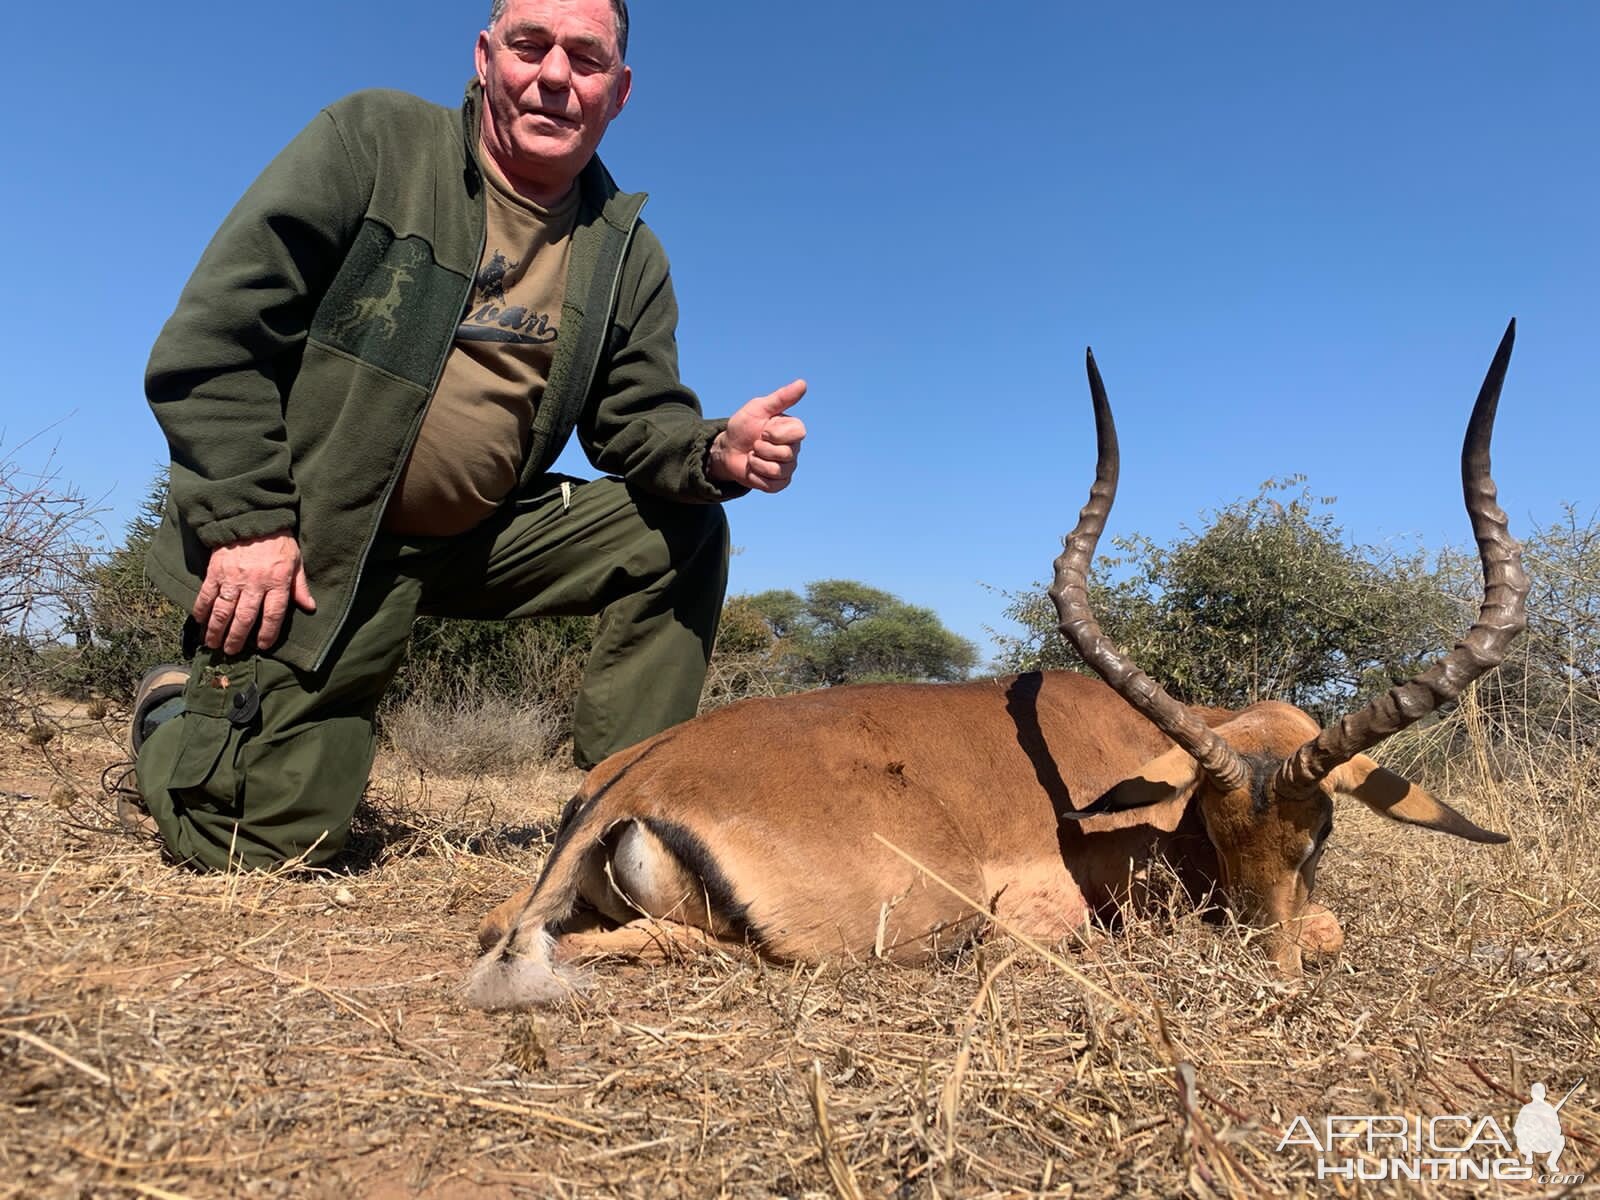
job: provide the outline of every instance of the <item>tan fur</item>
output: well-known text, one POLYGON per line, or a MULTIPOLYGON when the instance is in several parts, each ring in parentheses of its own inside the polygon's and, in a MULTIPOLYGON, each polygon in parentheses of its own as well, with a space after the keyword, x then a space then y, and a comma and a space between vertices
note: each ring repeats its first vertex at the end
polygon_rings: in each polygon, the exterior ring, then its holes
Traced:
POLYGON ((535 885, 531 884, 487 913, 480 923, 477 935, 481 951, 487 951, 508 935, 517 917, 533 894, 535 885))
MULTIPOLYGON (((1197 899, 1220 888, 1242 920, 1270 929, 1270 950, 1286 970, 1298 970, 1302 949, 1334 953, 1343 940, 1334 916, 1308 900, 1328 797, 1255 811, 1248 793, 1221 794, 1183 753, 1099 681, 1071 673, 1047 673, 954 685, 866 685, 739 703, 676 727, 599 765, 586 780, 540 883, 494 909, 479 928, 485 953, 468 988, 476 1002, 499 1008, 565 995, 576 982, 561 967, 577 953, 638 954, 661 942, 663 927, 684 934, 674 944, 733 944, 742 932, 716 909, 710 889, 648 827, 666 822, 697 842, 742 910, 762 953, 779 961, 872 956, 918 962, 973 937, 985 917, 951 894, 954 887, 1010 927, 1051 942, 1082 928, 1092 915, 1135 901, 1145 864, 1161 855, 1197 899), (1108 800, 1143 806, 1073 819, 1109 791, 1108 800), (593 910, 624 923, 622 930, 600 929, 593 910)), ((1238 712, 1199 709, 1202 717, 1243 754, 1282 758, 1317 732, 1315 722, 1292 706, 1266 702, 1238 712)), ((1455 831, 1466 820, 1432 799, 1395 800, 1389 780, 1358 762, 1336 781, 1381 811, 1455 831)))
POLYGON ((691 925, 645 917, 617 925, 608 924, 603 918, 576 921, 564 931, 556 946, 556 959, 564 963, 589 963, 606 958, 621 958, 645 962, 674 962, 689 955, 715 951, 741 957, 750 954, 744 941, 719 938, 691 925))
POLYGON ((1132 902, 1153 859, 1163 858, 1195 896, 1219 891, 1240 921, 1258 928, 1281 970, 1296 973, 1305 952, 1336 953, 1344 942, 1337 920, 1310 898, 1338 796, 1353 798, 1386 817, 1477 841, 1505 841, 1360 753, 1451 697, 1498 661, 1524 624, 1527 584, 1488 473, 1489 438, 1515 331, 1508 328, 1473 410, 1462 452, 1464 495, 1481 551, 1486 591, 1479 618, 1449 657, 1323 733, 1307 714, 1285 703, 1261 703, 1237 712, 1183 708, 1106 640, 1088 606, 1086 576, 1116 490, 1119 460, 1110 407, 1092 354, 1086 358, 1097 429, 1096 482, 1056 568, 1052 589, 1063 632, 1092 667, 1121 690, 1073 673, 1035 674, 966 684, 844 687, 734 705, 678 726, 601 763, 586 779, 537 885, 489 914, 479 932, 486 950, 468 979, 467 997, 482 1008, 513 1007, 560 998, 575 984, 561 963, 584 937, 615 947, 641 944, 632 911, 722 940, 744 932, 761 952, 781 960, 874 954, 920 959, 980 932, 986 918, 1047 941, 1080 928, 1094 911, 1132 902), (624 928, 595 934, 579 900, 624 928))
POLYGON ((1322 905, 1315 902, 1308 902, 1303 913, 1295 922, 1293 930, 1303 949, 1319 956, 1330 957, 1337 955, 1343 948, 1344 934, 1332 912, 1322 905))

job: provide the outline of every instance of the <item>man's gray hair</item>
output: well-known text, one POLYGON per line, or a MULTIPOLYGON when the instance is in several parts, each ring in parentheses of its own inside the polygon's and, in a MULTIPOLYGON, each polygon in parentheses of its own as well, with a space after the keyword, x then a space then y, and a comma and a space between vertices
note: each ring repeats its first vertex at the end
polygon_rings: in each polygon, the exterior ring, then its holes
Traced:
MULTIPOLYGON (((610 0, 616 30, 619 61, 626 60, 629 28, 629 20, 627 0, 610 0)), ((492 29, 496 22, 503 16, 510 0, 493 0, 488 25, 492 29)))

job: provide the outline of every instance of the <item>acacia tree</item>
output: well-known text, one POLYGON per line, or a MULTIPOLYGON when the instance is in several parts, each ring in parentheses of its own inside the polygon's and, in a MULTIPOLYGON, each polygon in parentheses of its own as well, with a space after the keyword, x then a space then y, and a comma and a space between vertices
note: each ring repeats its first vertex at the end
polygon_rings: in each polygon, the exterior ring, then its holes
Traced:
POLYGON ((792 684, 799 687, 829 686, 850 682, 893 680, 962 680, 979 662, 974 645, 945 628, 931 609, 908 604, 889 593, 853 580, 821 580, 806 585, 804 597, 790 590, 773 590, 737 599, 764 620, 774 642, 774 653, 792 684))
MULTIPOLYGON (((1455 612, 1420 553, 1401 555, 1350 545, 1328 509, 1331 499, 1313 499, 1300 476, 1265 483, 1258 495, 1211 513, 1206 527, 1164 547, 1137 533, 1113 541, 1120 554, 1100 558, 1090 596, 1105 632, 1179 699, 1236 708, 1266 698, 1284 699, 1324 717, 1408 677, 1441 648, 1438 634, 1455 612)), ((1035 589, 1012 597, 1004 614, 1024 627, 1021 635, 997 634, 1000 663, 1011 671, 1044 668, 1085 669, 1057 631, 1057 612, 1039 584, 1035 589)))

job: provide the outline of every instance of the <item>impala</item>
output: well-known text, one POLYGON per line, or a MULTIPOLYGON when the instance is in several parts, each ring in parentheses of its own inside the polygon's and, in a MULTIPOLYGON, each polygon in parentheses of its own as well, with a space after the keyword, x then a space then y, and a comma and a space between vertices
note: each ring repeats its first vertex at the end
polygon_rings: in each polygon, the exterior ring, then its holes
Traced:
POLYGON ((1505 842, 1363 752, 1459 696, 1468 683, 1498 665, 1525 622, 1526 579, 1489 473, 1494 415, 1514 340, 1514 320, 1497 350, 1468 424, 1462 455, 1463 490, 1484 570, 1485 592, 1478 618, 1457 646, 1429 669, 1325 729, 1293 705, 1265 701, 1237 711, 1187 706, 1173 699, 1102 635, 1087 601, 1086 576, 1115 495, 1119 458, 1112 413, 1091 352, 1086 360, 1097 431, 1098 466, 1089 500, 1056 565, 1052 594, 1064 635, 1105 682, 1069 672, 1034 673, 962 684, 859 685, 738 703, 674 727, 597 765, 573 797, 538 882, 486 916, 479 934, 484 951, 467 984, 469 1002, 491 1010, 551 1002, 570 993, 572 959, 677 943, 747 946, 777 961, 873 955, 916 962, 975 935, 991 920, 1045 942, 1058 939, 1130 898, 1149 863, 1162 858, 1193 897, 1218 894, 1241 922, 1257 928, 1279 969, 1297 974, 1304 949, 1335 952, 1344 938, 1332 914, 1309 899, 1338 801, 1355 800, 1385 817, 1479 842, 1505 842))

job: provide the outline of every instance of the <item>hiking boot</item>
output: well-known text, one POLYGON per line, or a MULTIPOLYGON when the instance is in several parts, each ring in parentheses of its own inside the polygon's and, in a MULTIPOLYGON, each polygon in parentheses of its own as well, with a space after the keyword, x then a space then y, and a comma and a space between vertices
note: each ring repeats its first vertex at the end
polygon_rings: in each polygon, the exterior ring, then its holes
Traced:
POLYGON ((148 839, 161 840, 159 827, 155 819, 145 806, 142 797, 135 795, 118 795, 115 799, 115 809, 118 826, 123 832, 136 837, 148 839))
POLYGON ((136 756, 146 739, 160 724, 184 711, 183 695, 188 682, 189 672, 183 665, 167 663, 154 667, 141 679, 135 693, 130 731, 130 742, 136 756))
POLYGON ((117 826, 122 832, 139 837, 160 839, 159 827, 146 805, 137 785, 136 765, 130 761, 109 767, 101 776, 101 788, 111 803, 111 811, 117 826))

